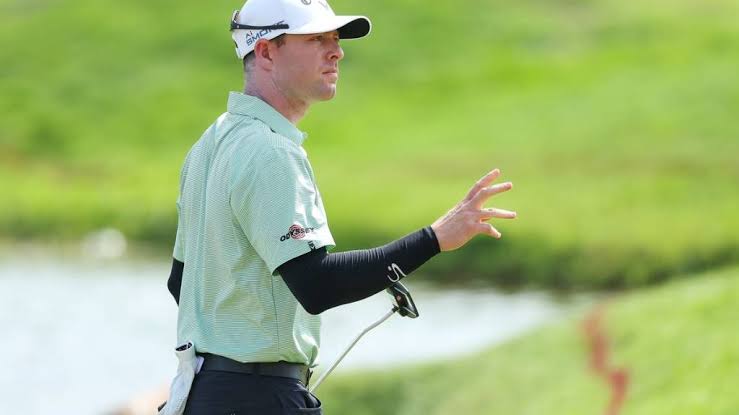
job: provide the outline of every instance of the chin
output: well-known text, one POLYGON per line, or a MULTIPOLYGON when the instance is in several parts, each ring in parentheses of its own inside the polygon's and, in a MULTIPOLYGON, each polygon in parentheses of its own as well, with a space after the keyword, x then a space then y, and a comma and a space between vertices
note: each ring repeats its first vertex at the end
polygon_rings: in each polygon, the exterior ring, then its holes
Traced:
POLYGON ((328 83, 319 86, 315 89, 313 96, 316 101, 328 101, 332 99, 332 98, 336 96, 336 83, 328 83))
POLYGON ((320 93, 317 100, 321 101, 326 101, 330 100, 334 98, 336 94, 336 87, 334 86, 320 93))

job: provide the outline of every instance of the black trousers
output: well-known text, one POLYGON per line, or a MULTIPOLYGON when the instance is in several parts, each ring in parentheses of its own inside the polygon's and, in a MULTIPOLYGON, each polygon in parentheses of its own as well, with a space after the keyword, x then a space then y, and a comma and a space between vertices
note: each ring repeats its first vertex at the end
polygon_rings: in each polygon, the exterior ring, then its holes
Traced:
POLYGON ((216 371, 202 371, 195 376, 184 413, 186 415, 282 415, 305 414, 322 415, 321 402, 313 395, 296 379, 280 377, 216 371))

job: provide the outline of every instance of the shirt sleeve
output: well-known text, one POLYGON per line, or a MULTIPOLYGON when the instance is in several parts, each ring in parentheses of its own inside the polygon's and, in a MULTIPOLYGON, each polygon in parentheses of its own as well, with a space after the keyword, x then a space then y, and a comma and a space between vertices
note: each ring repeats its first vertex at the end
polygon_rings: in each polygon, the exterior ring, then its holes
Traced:
POLYGON ((282 148, 271 150, 266 156, 255 162, 255 166, 235 172, 231 188, 231 206, 234 214, 249 241, 266 264, 273 275, 280 265, 294 258, 322 247, 333 249, 335 243, 329 229, 323 204, 313 177, 312 169, 304 152, 299 148, 282 148))
POLYGON ((176 202, 177 214, 177 228, 173 253, 173 258, 181 262, 184 262, 185 252, 185 218, 183 210, 182 196, 184 193, 184 188, 191 152, 190 150, 186 156, 181 169, 180 173, 179 194, 176 202))
POLYGON ((177 228, 174 247, 173 254, 173 258, 181 262, 184 262, 184 221, 183 221, 180 197, 178 197, 177 202, 178 223, 177 228))

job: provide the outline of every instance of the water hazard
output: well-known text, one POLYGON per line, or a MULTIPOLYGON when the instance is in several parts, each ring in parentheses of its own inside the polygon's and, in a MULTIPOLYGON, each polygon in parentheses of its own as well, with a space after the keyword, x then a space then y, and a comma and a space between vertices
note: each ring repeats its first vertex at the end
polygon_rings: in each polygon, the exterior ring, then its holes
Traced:
MULTIPOLYGON (((99 262, 47 257, 0 259, 0 322, 6 334, 0 352, 5 359, 4 375, 0 377, 0 389, 5 392, 0 404, 0 414, 102 414, 137 395, 160 388, 169 381, 177 366, 172 350, 176 339, 176 306, 165 287, 170 264, 138 261, 99 262)), ((420 311, 420 318, 412 320, 395 316, 365 336, 338 368, 338 372, 370 367, 375 368, 459 356, 505 340, 562 315, 567 306, 542 293, 502 294, 493 290, 434 289, 422 284, 422 276, 414 275, 405 280, 420 311)), ((391 308, 390 299, 384 292, 363 301, 324 312, 320 366, 326 368, 357 333, 391 308)))

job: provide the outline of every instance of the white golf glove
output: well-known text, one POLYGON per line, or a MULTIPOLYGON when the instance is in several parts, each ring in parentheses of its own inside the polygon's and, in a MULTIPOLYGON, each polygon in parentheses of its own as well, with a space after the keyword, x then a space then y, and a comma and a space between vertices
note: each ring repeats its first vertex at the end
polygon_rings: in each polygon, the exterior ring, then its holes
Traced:
POLYGON ((159 410, 158 415, 182 415, 184 411, 194 377, 201 369, 204 359, 195 354, 195 348, 191 341, 179 346, 175 349, 175 353, 179 361, 177 373, 171 384, 169 398, 162 408, 159 410))

